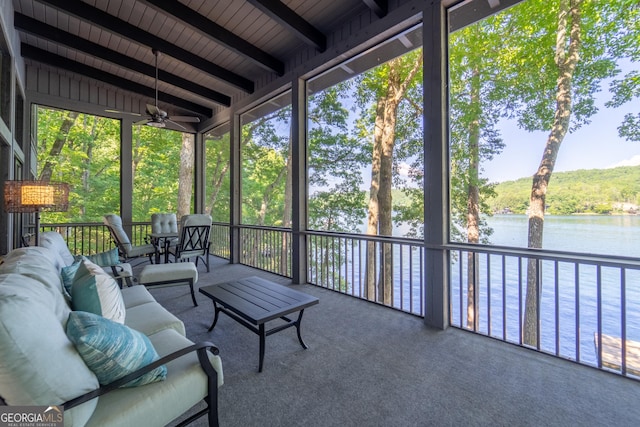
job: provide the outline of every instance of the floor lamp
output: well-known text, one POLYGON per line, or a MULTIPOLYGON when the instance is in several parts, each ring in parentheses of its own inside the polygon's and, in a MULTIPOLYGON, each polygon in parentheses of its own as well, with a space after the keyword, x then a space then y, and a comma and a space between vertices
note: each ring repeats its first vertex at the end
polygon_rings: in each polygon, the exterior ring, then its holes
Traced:
POLYGON ((45 211, 62 212, 68 210, 69 189, 69 185, 65 183, 41 181, 5 181, 4 186, 4 196, 5 210, 10 213, 36 213, 36 221, 35 244, 39 245, 40 219, 40 212, 45 211))

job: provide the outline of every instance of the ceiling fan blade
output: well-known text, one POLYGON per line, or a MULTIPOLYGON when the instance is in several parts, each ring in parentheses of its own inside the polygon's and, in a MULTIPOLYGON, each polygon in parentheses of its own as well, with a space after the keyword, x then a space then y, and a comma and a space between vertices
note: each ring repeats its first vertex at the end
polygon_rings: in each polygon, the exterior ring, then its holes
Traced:
POLYGON ((104 111, 109 113, 113 113, 130 115, 140 117, 141 115, 142 114, 136 113, 123 111, 112 109, 105 109, 104 111))
POLYGON ((172 116, 169 118, 173 121, 188 122, 195 123, 199 123, 200 121, 201 120, 197 117, 193 116, 172 116))
POLYGON ((144 119, 133 123, 133 125, 142 125, 146 124, 149 120, 148 119, 144 119))
POLYGON ((187 128, 176 122, 170 119, 166 119, 163 121, 168 122, 184 130, 187 130, 187 128))
POLYGON ((149 104, 147 104, 146 109, 147 109, 147 113, 153 116, 160 116, 162 111, 156 106, 149 104))

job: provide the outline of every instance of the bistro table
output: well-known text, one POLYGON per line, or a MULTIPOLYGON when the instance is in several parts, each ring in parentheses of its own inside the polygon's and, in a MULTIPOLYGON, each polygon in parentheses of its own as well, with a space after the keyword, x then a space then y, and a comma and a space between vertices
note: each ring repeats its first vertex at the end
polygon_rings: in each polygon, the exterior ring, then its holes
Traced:
POLYGON ((199 292, 210 298, 213 302, 215 312, 213 321, 209 329, 210 332, 215 326, 221 311, 239 323, 260 336, 259 363, 258 372, 262 372, 265 348, 265 340, 267 336, 291 327, 296 326, 298 340, 304 349, 308 348, 301 338, 300 327, 303 313, 305 308, 316 304, 320 301, 316 297, 258 277, 251 277, 219 284, 200 287, 199 292), (285 320, 285 324, 265 330, 265 323, 279 318, 285 320), (290 319, 285 315, 299 311, 297 320, 290 319))
POLYGON ((167 233, 150 233, 149 235, 151 243, 155 246, 155 262, 158 263, 160 262, 160 256, 164 251, 164 262, 168 264, 169 256, 169 249, 171 241, 179 236, 177 232, 171 232, 167 233))

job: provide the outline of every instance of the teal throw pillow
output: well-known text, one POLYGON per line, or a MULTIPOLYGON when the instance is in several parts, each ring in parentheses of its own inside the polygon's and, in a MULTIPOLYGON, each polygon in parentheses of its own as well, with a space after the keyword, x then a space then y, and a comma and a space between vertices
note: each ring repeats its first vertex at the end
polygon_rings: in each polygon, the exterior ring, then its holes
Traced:
MULTIPOLYGON (((70 312, 66 330, 67 335, 88 367, 96 376, 101 385, 106 385, 151 363, 160 358, 149 339, 143 334, 126 326, 94 314, 80 311, 70 312)), ((163 365, 126 384, 121 387, 133 387, 164 380, 167 374, 167 368, 163 365)))
POLYGON ((70 265, 61 268, 61 274, 65 291, 66 291, 69 297, 71 296, 71 290, 74 277, 79 267, 82 262, 82 258, 76 258, 74 262, 70 265))
POLYGON ((72 309, 76 311, 83 311, 97 314, 119 323, 124 324, 126 311, 121 291, 115 279, 107 274, 102 268, 93 263, 88 260, 83 260, 80 264, 72 282, 71 293, 71 301, 72 309))
POLYGON ((99 266, 104 267, 109 266, 116 265, 121 263, 118 251, 116 247, 114 249, 107 251, 91 255, 86 257, 91 261, 99 266))

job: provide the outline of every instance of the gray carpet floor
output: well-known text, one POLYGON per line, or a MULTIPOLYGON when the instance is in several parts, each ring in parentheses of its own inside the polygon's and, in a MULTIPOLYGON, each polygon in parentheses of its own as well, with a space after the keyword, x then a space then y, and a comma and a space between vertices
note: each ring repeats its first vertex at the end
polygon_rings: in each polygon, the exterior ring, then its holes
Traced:
MULTIPOLYGON (((427 328, 420 318, 310 285, 291 285, 288 279, 216 260, 209 274, 200 266, 200 286, 253 275, 265 277, 318 297, 321 303, 305 310, 302 325, 302 336, 310 348, 306 351, 299 345, 294 328, 267 337, 263 373, 258 373, 258 336, 223 314, 212 332, 206 332, 212 320, 213 304, 204 295, 197 293, 198 307, 194 307, 186 285, 151 289, 157 300, 185 322, 188 337, 194 341, 211 341, 219 347, 223 362, 225 383, 219 390, 219 417, 221 426, 582 426, 632 426, 640 424, 640 382, 628 379, 453 328, 443 331, 427 328)), ((201 419, 191 425, 204 426, 206 421, 201 419)))

